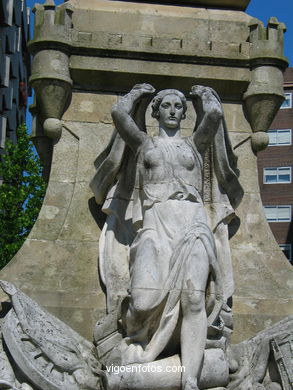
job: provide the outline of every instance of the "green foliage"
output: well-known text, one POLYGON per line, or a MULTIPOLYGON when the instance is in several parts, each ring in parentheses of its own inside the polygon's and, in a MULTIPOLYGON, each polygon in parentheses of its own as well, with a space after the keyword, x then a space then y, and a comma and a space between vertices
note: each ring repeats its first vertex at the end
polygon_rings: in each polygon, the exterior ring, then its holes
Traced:
POLYGON ((46 185, 41 175, 42 169, 38 158, 33 151, 33 147, 28 134, 27 134, 25 125, 20 125, 17 131, 18 141, 15 146, 11 141, 6 142, 5 153, 1 156, 0 165, 0 178, 2 177, 3 183, 0 187, 0 268, 7 264, 21 246, 32 227, 38 215, 43 199, 45 193, 46 185))

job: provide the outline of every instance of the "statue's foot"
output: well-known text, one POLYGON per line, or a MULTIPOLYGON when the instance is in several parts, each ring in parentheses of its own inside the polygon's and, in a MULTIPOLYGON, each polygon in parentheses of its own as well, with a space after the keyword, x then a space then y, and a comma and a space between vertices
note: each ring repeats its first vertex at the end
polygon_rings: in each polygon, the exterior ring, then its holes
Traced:
POLYGON ((100 377, 101 382, 102 386, 103 389, 105 390, 109 390, 109 388, 107 374, 106 372, 101 372, 100 377))
POLYGON ((33 390, 31 386, 30 387, 27 383, 23 383, 20 388, 22 390, 33 390))
POLYGON ((183 390, 199 390, 198 386, 197 385, 197 379, 191 378, 187 378, 187 379, 184 385, 183 390))
POLYGON ((118 390, 120 389, 121 375, 117 375, 117 373, 113 372, 111 373, 104 371, 100 374, 100 378, 102 387, 103 390, 118 390))

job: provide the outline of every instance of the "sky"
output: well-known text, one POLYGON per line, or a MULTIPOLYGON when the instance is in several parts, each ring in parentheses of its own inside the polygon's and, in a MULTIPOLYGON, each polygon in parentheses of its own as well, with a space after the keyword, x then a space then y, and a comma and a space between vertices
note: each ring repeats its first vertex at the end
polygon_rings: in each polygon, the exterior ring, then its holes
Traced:
POLYGON ((262 21, 266 26, 270 17, 274 16, 277 17, 278 21, 286 24, 287 30, 284 37, 284 55, 288 58, 289 62, 289 66, 293 67, 293 0, 251 0, 246 12, 250 15, 262 21))

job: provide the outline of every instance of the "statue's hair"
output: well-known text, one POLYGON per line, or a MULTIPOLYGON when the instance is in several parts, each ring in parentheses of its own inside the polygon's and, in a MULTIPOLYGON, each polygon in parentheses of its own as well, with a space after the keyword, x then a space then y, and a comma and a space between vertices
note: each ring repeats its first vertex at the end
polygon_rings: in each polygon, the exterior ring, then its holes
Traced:
POLYGON ((178 90, 174 89, 164 89, 166 90, 161 90, 153 99, 151 104, 152 112, 152 117, 156 118, 157 120, 159 117, 159 107, 161 103, 165 96, 170 95, 177 95, 180 99, 182 103, 183 109, 183 114, 182 119, 185 119, 185 113, 187 109, 187 102, 185 97, 183 93, 178 90))

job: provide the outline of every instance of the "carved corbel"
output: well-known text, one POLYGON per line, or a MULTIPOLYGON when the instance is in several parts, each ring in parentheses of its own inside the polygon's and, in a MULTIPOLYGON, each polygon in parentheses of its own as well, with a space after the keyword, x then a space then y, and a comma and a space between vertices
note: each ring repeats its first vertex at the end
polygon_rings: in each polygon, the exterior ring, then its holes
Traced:
POLYGON ((283 55, 283 36, 286 29, 284 23, 279 23, 277 19, 273 17, 269 19, 268 26, 264 27, 263 23, 256 19, 253 19, 249 26, 250 30, 251 56, 250 54, 251 77, 251 81, 247 91, 244 95, 244 102, 247 116, 254 134, 251 136, 252 147, 255 152, 265 149, 268 144, 268 136, 265 132, 267 131, 280 107, 284 99, 283 90, 283 72, 288 65, 288 61, 283 55))
MULTIPOLYGON (((47 0, 44 5, 36 4, 34 9, 35 17, 35 35, 33 40, 29 44, 29 49, 33 53, 34 57, 30 82, 35 91, 36 113, 37 111, 38 120, 42 127, 43 136, 49 137, 54 140, 58 140, 61 134, 62 129, 61 118, 70 103, 72 92, 72 81, 69 71, 69 66, 70 44, 72 32, 72 8, 67 2, 57 7, 56 7, 53 0, 47 0)), ((40 130, 38 131, 40 137, 40 130)))

